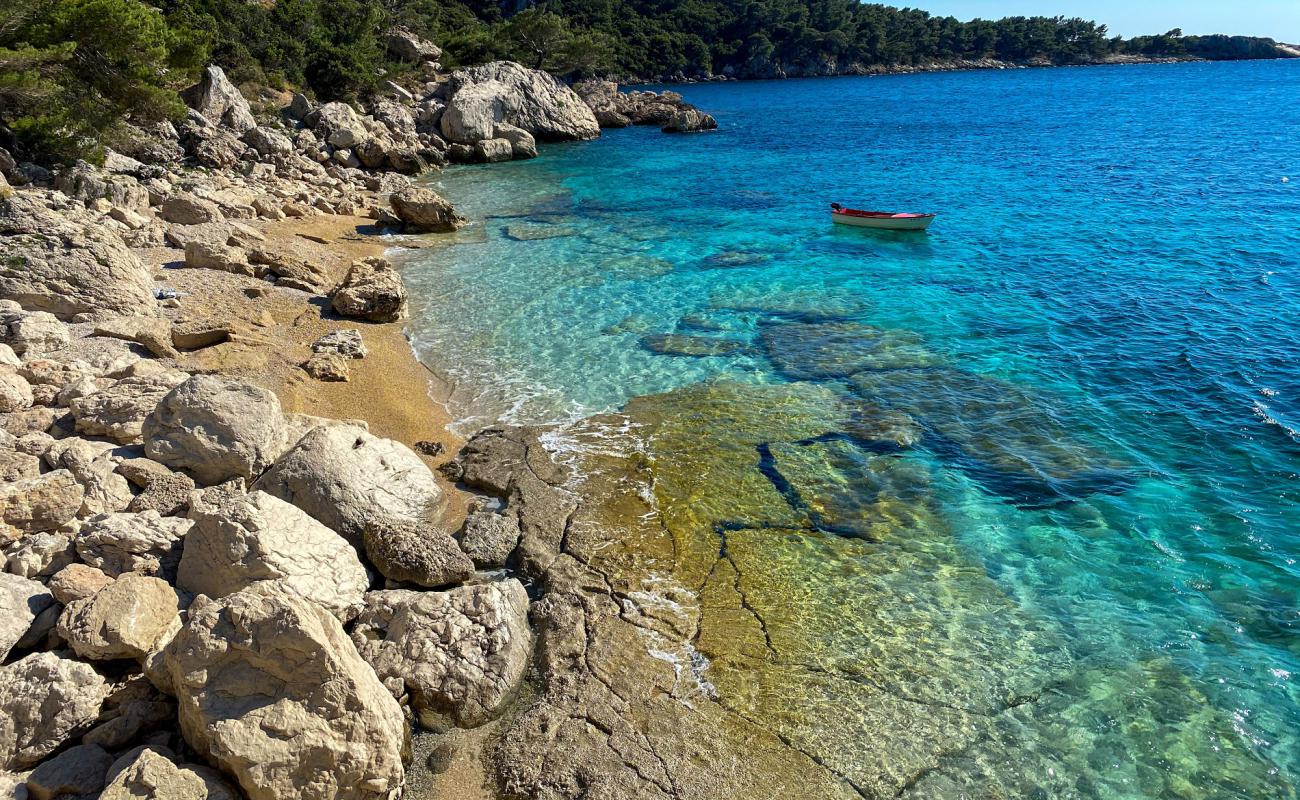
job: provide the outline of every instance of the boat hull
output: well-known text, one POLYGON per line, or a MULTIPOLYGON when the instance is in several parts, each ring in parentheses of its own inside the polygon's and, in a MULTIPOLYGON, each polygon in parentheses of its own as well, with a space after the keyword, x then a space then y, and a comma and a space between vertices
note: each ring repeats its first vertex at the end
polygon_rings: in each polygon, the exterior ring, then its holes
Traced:
POLYGON ((931 215, 908 217, 876 217, 856 216, 831 212, 832 219, 834 223, 848 226, 884 230, 909 231, 917 231, 926 230, 935 217, 931 215))

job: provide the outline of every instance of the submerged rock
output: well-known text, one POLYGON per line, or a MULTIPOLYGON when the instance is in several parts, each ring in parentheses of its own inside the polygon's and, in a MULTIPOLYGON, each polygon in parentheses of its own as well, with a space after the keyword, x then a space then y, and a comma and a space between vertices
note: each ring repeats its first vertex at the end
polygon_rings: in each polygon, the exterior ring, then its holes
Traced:
POLYGON ((679 334, 654 334, 641 337, 641 346, 654 353, 683 356, 702 357, 731 355, 745 350, 746 346, 742 343, 731 340, 710 337, 679 334))
POLYGON ((414 712, 423 727, 437 731, 453 726, 475 727, 497 716, 520 684, 529 661, 532 642, 527 620, 528 598, 521 583, 512 579, 488 584, 462 587, 445 592, 382 591, 369 593, 351 635, 361 655, 399 696, 409 691, 414 712))
POLYGON ((822 380, 845 377, 867 370, 895 369, 928 366, 938 362, 938 358, 925 349, 920 336, 907 331, 884 330, 853 322, 769 324, 763 327, 761 338, 769 358, 784 375, 794 380, 822 380))
POLYGON ((1049 399, 1002 381, 954 369, 909 369, 859 373, 849 378, 858 395, 882 407, 906 413, 918 421, 926 431, 926 446, 957 465, 994 492, 1031 505, 1068 501, 1093 492, 1120 492, 1133 482, 1124 465, 1083 442, 1067 424, 1062 409, 1055 407, 1049 399))

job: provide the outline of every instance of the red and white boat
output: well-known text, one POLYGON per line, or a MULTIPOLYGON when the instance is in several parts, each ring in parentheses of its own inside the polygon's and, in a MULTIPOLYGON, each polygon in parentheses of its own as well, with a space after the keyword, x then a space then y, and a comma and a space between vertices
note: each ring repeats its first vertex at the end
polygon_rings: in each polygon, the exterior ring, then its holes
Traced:
POLYGON ((936 214, 899 213, 859 210, 842 207, 837 203, 831 203, 832 222, 857 227, 886 230, 907 231, 924 231, 935 218, 936 214))

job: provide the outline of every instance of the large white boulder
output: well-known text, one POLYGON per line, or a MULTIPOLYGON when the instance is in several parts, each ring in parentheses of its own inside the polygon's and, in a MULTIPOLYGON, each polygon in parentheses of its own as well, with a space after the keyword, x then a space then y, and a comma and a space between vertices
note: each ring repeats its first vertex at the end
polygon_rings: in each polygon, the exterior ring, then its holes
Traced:
POLYGON ((246 495, 222 498, 213 503, 197 501, 189 514, 195 523, 186 538, 177 574, 177 587, 198 594, 222 597, 260 583, 273 582, 345 619, 360 603, 370 581, 352 545, 300 509, 266 493, 257 491, 246 495))
POLYGON ((162 653, 162 677, 177 698, 182 733, 189 746, 237 780, 249 800, 394 800, 403 790, 402 752, 408 740, 401 708, 358 653, 339 622, 321 607, 275 588, 261 587, 205 603, 201 598, 190 608, 189 621, 162 653))
POLYGON ((382 521, 421 523, 429 520, 441 499, 441 491, 432 472, 414 452, 398 442, 374 436, 357 426, 320 427, 308 433, 257 481, 256 487, 299 507, 358 547, 362 546, 366 524, 382 521))
POLYGON ((529 69, 515 62, 497 61, 454 72, 450 82, 452 94, 441 122, 444 135, 453 141, 466 144, 493 137, 494 123, 503 122, 522 129, 543 141, 579 140, 599 137, 599 126, 592 110, 574 91, 546 72, 529 69))
POLYGON ((382 591, 368 593, 351 635, 360 653, 393 692, 410 694, 413 709, 422 725, 433 730, 480 725, 498 715, 522 681, 530 659, 532 641, 527 619, 529 600, 522 584, 516 579, 463 587, 444 592, 382 591))
POLYGON ((150 458, 174 468, 187 470, 201 483, 215 484, 236 476, 251 481, 270 465, 286 446, 286 427, 278 398, 272 392, 239 380, 213 375, 195 375, 168 393, 145 420, 142 427, 146 453, 150 458))
POLYGON ((0 201, 0 237, 4 242, 4 257, 0 259, 0 296, 17 301, 26 309, 50 312, 60 318, 69 318, 82 313, 127 314, 155 306, 152 277, 149 270, 109 228, 78 216, 57 213, 44 206, 29 193, 18 193, 0 201))
POLYGON ((0 769, 20 770, 37 764, 74 736, 93 725, 109 689, 108 682, 89 665, 48 651, 29 655, 18 661, 0 668, 0 769))

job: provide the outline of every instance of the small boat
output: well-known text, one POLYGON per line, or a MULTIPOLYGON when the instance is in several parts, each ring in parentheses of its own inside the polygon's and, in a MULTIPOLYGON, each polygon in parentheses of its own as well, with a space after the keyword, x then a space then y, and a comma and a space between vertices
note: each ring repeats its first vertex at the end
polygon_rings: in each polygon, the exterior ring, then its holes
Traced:
POLYGON ((906 231, 924 231, 935 218, 936 214, 896 213, 861 210, 846 208, 837 203, 831 203, 832 219, 835 223, 859 227, 887 230, 906 231))

